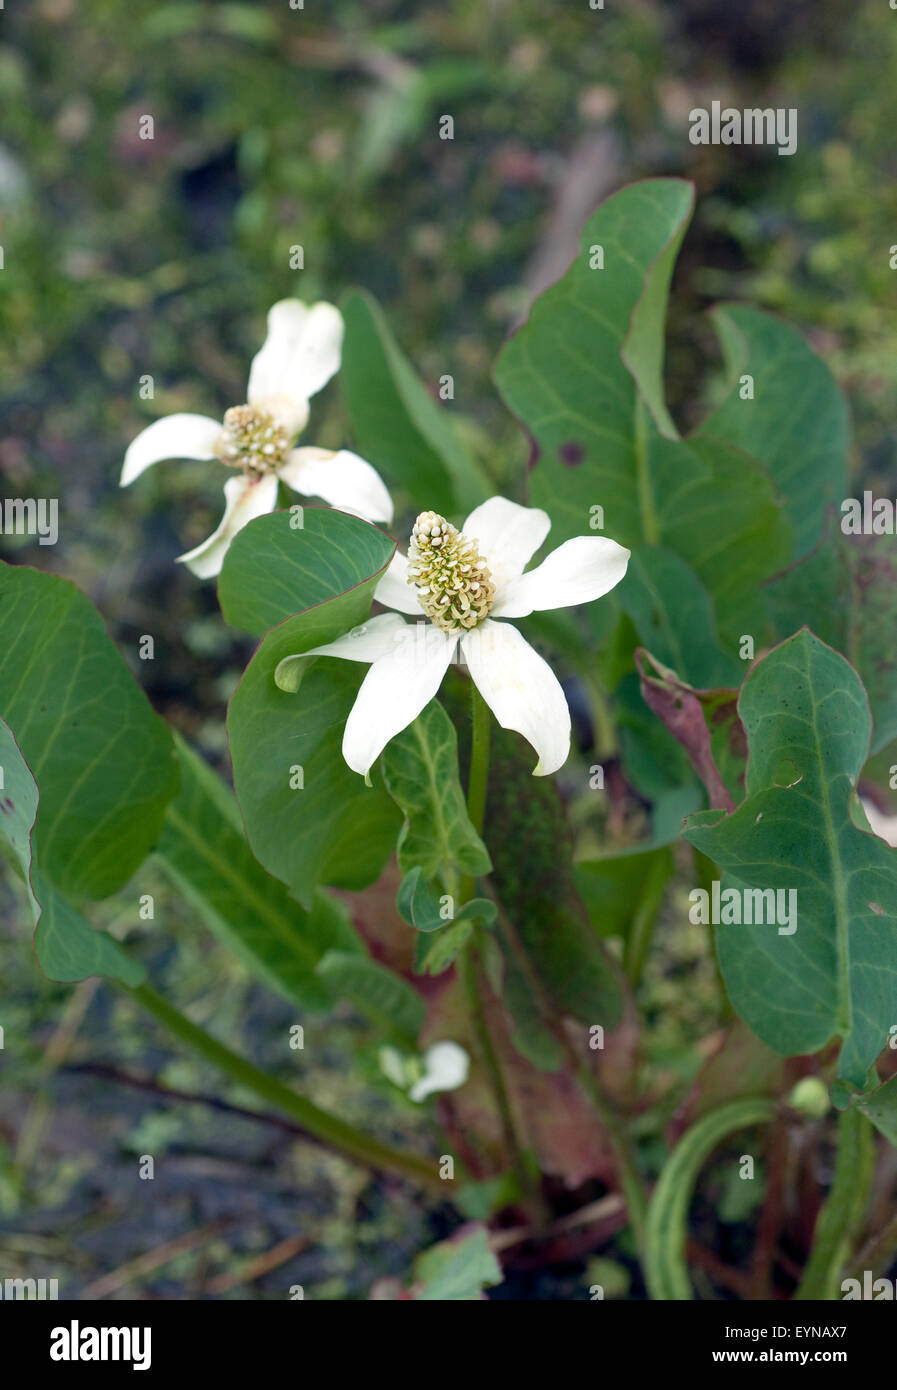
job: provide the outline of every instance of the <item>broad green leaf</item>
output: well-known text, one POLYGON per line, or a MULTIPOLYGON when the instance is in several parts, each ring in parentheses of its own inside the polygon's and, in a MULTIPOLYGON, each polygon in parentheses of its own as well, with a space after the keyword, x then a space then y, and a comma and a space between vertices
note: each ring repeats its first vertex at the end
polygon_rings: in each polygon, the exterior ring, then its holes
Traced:
MULTIPOLYGON (((633 185, 602 203, 584 228, 579 255, 566 274, 534 303, 529 319, 504 348, 494 374, 501 396, 534 436, 539 452, 530 487, 531 503, 545 507, 554 522, 553 541, 587 532, 594 503, 604 505, 607 533, 627 546, 652 537, 656 508, 636 439, 636 380, 621 358, 634 313, 647 289, 653 314, 641 314, 634 349, 644 381, 653 381, 662 351, 663 317, 670 264, 690 218, 693 197, 692 186, 682 181, 657 179, 633 185), (592 269, 593 246, 603 247, 604 269, 592 269)), ((656 396, 656 383, 647 389, 656 396)))
POLYGON ((786 1055, 816 1052, 836 1036, 842 1041, 838 1076, 860 1088, 897 1016, 897 854, 882 841, 854 826, 850 813, 854 784, 868 752, 871 722, 863 685, 846 660, 805 629, 776 648, 753 668, 744 685, 738 707, 749 747, 744 800, 729 816, 713 810, 690 817, 684 837, 728 874, 723 888, 782 891, 786 912, 796 892, 797 925, 721 925, 717 937, 720 965, 735 1009, 768 1045, 786 1055))
POLYGON ((0 715, 7 721, 40 790, 40 811, 33 844, 42 872, 66 898, 103 898, 123 885, 158 841, 166 806, 177 788, 177 769, 170 732, 154 712, 109 637, 95 607, 69 581, 31 569, 0 564, 0 715))
POLYGON ((440 408, 424 387, 398 345, 377 302, 365 292, 353 291, 344 298, 341 305, 346 327, 340 375, 340 382, 352 423, 358 451, 391 481, 404 487, 417 505, 447 514, 471 509, 491 494, 491 488, 454 427, 446 408, 440 408))
POLYGON ((333 993, 348 1001, 392 1041, 416 1052, 418 1035, 423 1024, 426 1011, 422 998, 408 982, 384 966, 366 956, 334 950, 326 953, 317 966, 317 972, 333 993))
MULTIPOLYGON (((283 690, 274 680, 279 663, 355 628, 368 616, 374 590, 394 545, 366 523, 333 511, 319 513, 324 535, 342 533, 347 519, 358 529, 359 549, 334 552, 331 566, 303 593, 310 606, 271 629, 260 644, 229 704, 228 733, 236 790, 250 846, 263 867, 286 885, 308 911, 318 883, 360 889, 376 879, 395 845, 401 821, 393 802, 380 787, 369 786, 345 764, 341 749, 343 726, 367 668, 359 663, 323 658, 312 661, 297 690, 283 690), (383 542, 374 558, 365 543, 369 532, 383 542)), ((258 545, 263 554, 270 530, 250 524, 243 548, 258 545)))
POLYGON ((389 743, 381 758, 385 786, 406 818, 397 846, 398 861, 403 874, 418 866, 426 880, 435 879, 443 869, 457 866, 465 874, 478 877, 490 872, 491 862, 485 847, 470 821, 459 777, 456 733, 453 724, 439 703, 435 700, 430 702, 418 718, 389 743))
POLYGON ((779 490, 794 529, 797 556, 806 554, 818 541, 826 507, 844 496, 849 428, 847 405, 832 374, 795 328, 751 306, 734 304, 717 307, 712 316, 722 345, 731 388, 723 403, 701 424, 700 435, 727 441, 763 462, 779 490), (739 382, 744 373, 754 378, 754 399, 741 400, 739 382))
POLYGON ((301 1008, 322 1009, 334 1003, 334 996, 314 969, 327 950, 365 952, 342 906, 324 892, 316 893, 311 913, 305 912, 280 883, 261 868, 246 843, 236 803, 217 775, 179 738, 177 744, 181 767, 181 791, 168 808, 164 831, 156 852, 166 872, 217 938, 259 979, 301 1008))
POLYGON ((489 1233, 484 1226, 464 1227, 452 1237, 440 1243, 418 1256, 414 1268, 415 1280, 422 1286, 415 1296, 418 1301, 474 1301, 483 1299, 483 1287, 500 1284, 503 1278, 501 1268, 489 1247, 489 1233))
POLYGON ((300 512, 280 511, 261 516, 239 532, 227 551, 217 590, 225 621, 258 637, 285 619, 341 593, 347 575, 371 576, 383 572, 395 551, 395 543, 377 527, 346 513, 317 506, 304 506, 300 512))
POLYGON ((680 556, 669 550, 643 547, 632 554, 625 577, 618 588, 620 602, 631 619, 643 645, 692 684, 705 686, 738 684, 742 674, 739 663, 718 645, 713 607, 707 593, 697 575, 680 556))
POLYGON ((32 836, 38 812, 39 794, 35 781, 8 725, 0 719, 0 842, 6 844, 21 869, 30 902, 34 927, 34 948, 43 971, 51 980, 74 981, 97 975, 119 979, 131 986, 139 985, 146 975, 143 967, 129 959, 117 942, 106 934, 93 929, 84 919, 41 874, 32 851, 32 836))
POLYGON ((688 1209, 695 1184, 701 1167, 719 1143, 740 1129, 769 1122, 774 1112, 773 1103, 764 1097, 736 1100, 705 1115, 686 1132, 664 1165, 650 1201, 646 1225, 644 1266, 649 1295, 653 1300, 691 1301, 693 1294, 685 1258, 688 1209))
POLYGON ((844 534, 833 517, 826 534, 816 549, 769 586, 771 615, 781 637, 806 624, 823 640, 845 654, 862 679, 868 695, 873 718, 872 754, 878 752, 897 736, 897 647, 882 636, 892 629, 897 615, 897 549, 891 536, 844 534))
POLYGON ((566 275, 534 304, 529 320, 505 347, 495 370, 500 394, 536 440, 538 452, 529 497, 552 516, 554 541, 589 532, 594 505, 603 506, 606 533, 631 549, 645 544, 670 548, 686 559, 711 592, 724 642, 760 627, 766 614, 758 582, 783 567, 791 555, 792 533, 763 464, 724 442, 701 438, 680 441, 663 402, 661 375, 665 311, 670 270, 691 211, 692 187, 678 180, 650 180, 622 190, 601 206, 585 226, 580 254, 566 275), (604 269, 592 269, 593 247, 604 247, 604 269))

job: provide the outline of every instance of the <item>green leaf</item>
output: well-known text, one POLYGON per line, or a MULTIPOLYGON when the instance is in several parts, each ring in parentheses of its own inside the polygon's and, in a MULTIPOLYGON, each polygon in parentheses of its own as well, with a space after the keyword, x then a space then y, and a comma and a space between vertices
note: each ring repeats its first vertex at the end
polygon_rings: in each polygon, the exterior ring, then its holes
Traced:
POLYGON ((334 1003, 334 996, 314 970, 328 949, 364 954, 363 947, 341 905, 324 892, 316 893, 311 913, 306 913, 279 882, 267 874, 254 858, 245 839, 236 803, 217 775, 180 739, 176 740, 181 764, 181 792, 169 807, 157 855, 168 875, 216 936, 256 977, 301 1008, 324 1009, 334 1003))
POLYGON ((501 1268, 489 1247, 489 1234, 485 1226, 468 1226, 419 1256, 414 1265, 415 1280, 423 1286, 414 1296, 419 1301, 475 1301, 482 1298, 484 1287, 500 1284, 503 1279, 501 1268))
POLYGON ((377 302, 365 292, 354 291, 345 296, 341 304, 346 330, 339 378, 352 423, 358 451, 391 481, 402 486, 418 505, 448 514, 458 510, 468 511, 491 494, 491 488, 444 409, 437 406, 400 349, 377 302))
POLYGON ((775 925, 721 925, 717 937, 720 964, 733 1005, 765 1043, 786 1055, 816 1052, 836 1036, 842 1041, 838 1075, 858 1087, 887 1040, 897 1013, 897 947, 893 930, 897 911, 897 855, 883 841, 855 827, 849 814, 856 779, 867 755, 871 723, 863 685, 846 660, 805 629, 776 648, 749 673, 738 703, 749 746, 744 802, 727 816, 715 810, 690 817, 684 837, 728 874, 723 888, 796 891, 797 927, 790 935, 775 925))
POLYGON ((40 790, 40 811, 33 841, 41 871, 66 898, 103 898, 122 886, 157 842, 167 804, 177 788, 177 769, 170 732, 153 711, 106 632, 102 620, 90 601, 66 580, 27 568, 0 564, 0 714, 7 721, 40 790))
POLYGON ((452 965, 464 948, 473 930, 473 923, 469 920, 463 920, 441 924, 441 930, 428 933, 420 932, 416 940, 415 948, 414 969, 416 974, 440 975, 452 965))
POLYGON ((502 397, 534 436, 540 452, 531 480, 531 502, 546 508, 554 521, 553 541, 587 532, 593 503, 604 505, 608 534, 628 546, 646 538, 646 510, 653 505, 640 477, 635 435, 636 381, 621 357, 632 319, 656 268, 658 287, 649 294, 653 313, 640 318, 634 354, 646 384, 652 376, 646 364, 659 355, 655 340, 663 338, 663 315, 670 254, 675 254, 691 215, 692 186, 680 180, 651 180, 628 187, 602 204, 585 226, 579 256, 563 278, 535 301, 528 322, 509 341, 498 360, 494 376, 502 397), (605 269, 591 269, 592 245, 604 248, 605 269))
MULTIPOLYGON (((346 520, 354 525, 358 548, 334 551, 326 573, 318 572, 318 586, 302 591, 310 606, 272 629, 261 642, 230 702, 227 724, 236 792, 250 845, 257 859, 309 910, 318 883, 361 889, 376 879, 394 848, 400 820, 393 802, 380 787, 370 787, 346 765, 341 752, 343 726, 367 668, 356 662, 316 659, 296 690, 282 690, 274 680, 281 661, 330 641, 366 619, 376 585, 394 546, 372 526, 334 511, 320 512, 322 534, 343 535, 346 520), (379 551, 372 556, 368 533, 379 538, 379 551)), ((258 546, 263 556, 270 530, 251 523, 244 546, 258 546)))
POLYGON ((258 637, 287 618, 331 599, 342 591, 347 576, 378 576, 385 570, 395 551, 395 542, 375 526, 349 514, 317 506, 303 506, 301 514, 283 510, 259 517, 238 533, 228 549, 218 585, 219 600, 226 622, 258 637))
POLYGON ((424 1001, 407 981, 368 957, 337 951, 328 951, 317 965, 317 972, 333 993, 349 1002, 395 1044, 416 1052, 418 1035, 423 1024, 426 1012, 424 1001))
POLYGON ((736 1100, 705 1115, 686 1132, 665 1164, 651 1198, 646 1222, 644 1268, 650 1297, 654 1300, 691 1301, 693 1294, 685 1258, 688 1208, 700 1168, 720 1142, 736 1131, 749 1126, 766 1123, 773 1117, 773 1103, 764 1097, 736 1100))
POLYGON ((771 614, 781 637, 805 624, 848 658, 859 674, 868 693, 873 719, 872 754, 880 751, 897 736, 897 647, 881 638, 891 629, 897 616, 897 553, 892 536, 843 534, 835 519, 831 518, 828 531, 816 549, 769 586, 771 614))
POLYGON ((420 866, 414 866, 403 879, 397 897, 397 908, 403 920, 422 932, 428 933, 443 927, 449 919, 454 922, 477 920, 489 925, 495 921, 497 914, 496 904, 489 899, 475 898, 467 902, 450 918, 443 917, 441 898, 435 894, 428 884, 420 866))
POLYGON ((857 1096, 855 1105, 875 1127, 893 1145, 897 1148, 897 1076, 870 1092, 857 1096))
POLYGON ((671 267, 691 211, 692 187, 682 181, 657 179, 630 186, 603 203, 585 226, 580 254, 565 276, 534 304, 529 320, 505 347, 495 370, 500 394, 536 440, 539 455, 531 477, 530 500, 552 515, 554 541, 589 532, 594 504, 602 505, 607 533, 631 549, 644 544, 675 550, 695 571, 714 599, 722 638, 726 643, 764 623, 765 609, 756 584, 785 565, 791 555, 791 530, 763 464, 724 442, 703 437, 680 441, 663 401, 662 368, 665 308, 671 267), (591 269, 592 247, 604 247, 605 269, 591 269))
POLYGON ((742 673, 739 663, 718 646, 712 603, 700 580, 687 563, 672 551, 644 547, 632 553, 625 577, 618 588, 620 602, 632 621, 643 645, 692 684, 706 686, 739 684, 742 673))
POLYGON ((397 847, 399 866, 404 874, 417 865, 426 880, 435 879, 443 869, 457 866, 463 873, 478 877, 490 872, 491 862, 485 846, 470 821, 458 771, 457 738, 453 724, 439 703, 435 700, 430 702, 418 718, 389 743, 382 756, 383 775, 387 789, 405 816, 397 847))
POLYGON ((624 941, 624 967, 630 980, 637 980, 641 975, 657 916, 674 869, 672 853, 668 847, 637 849, 576 864, 576 883, 587 907, 592 923, 603 937, 620 936, 624 941))
POLYGON ((818 541, 826 508, 844 496, 849 428, 847 405, 832 374, 795 328, 751 306, 734 304, 717 307, 712 317, 723 348, 731 390, 723 403, 702 423, 699 435, 724 440, 763 461, 781 494, 794 530, 797 556, 806 554, 818 541), (738 380, 746 373, 754 377, 754 400, 740 399, 738 380))
POLYGON ((51 980, 74 981, 97 975, 119 979, 131 986, 139 985, 146 975, 143 967, 130 960, 116 941, 104 933, 94 930, 83 918, 40 873, 32 849, 32 834, 38 813, 39 795, 37 785, 8 725, 0 719, 0 842, 5 842, 20 867, 26 884, 34 925, 34 948, 43 971, 51 980))

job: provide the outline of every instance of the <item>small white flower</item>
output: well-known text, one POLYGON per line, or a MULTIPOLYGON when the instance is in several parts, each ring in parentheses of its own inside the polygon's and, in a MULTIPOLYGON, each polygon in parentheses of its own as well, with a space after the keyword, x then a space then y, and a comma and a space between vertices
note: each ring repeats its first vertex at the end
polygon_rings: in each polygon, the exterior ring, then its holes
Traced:
POLYGON ((379 1058, 382 1071, 398 1088, 407 1091, 410 1099, 417 1103, 423 1102, 430 1094, 458 1089, 466 1082, 469 1072, 470 1058, 464 1048, 450 1040, 433 1044, 421 1057, 407 1057, 392 1047, 381 1048, 379 1058))
POLYGON ((609 538, 582 536, 566 541, 533 570, 524 573, 525 566, 544 541, 552 525, 546 512, 496 497, 474 509, 460 532, 433 512, 422 513, 416 521, 407 558, 396 553, 374 596, 385 606, 431 622, 407 625, 395 612, 381 615, 333 642, 282 660, 274 676, 280 688, 296 690, 307 657, 330 656, 372 663, 347 720, 342 748, 348 766, 365 776, 389 740, 409 725, 436 694, 458 647, 473 680, 501 726, 521 733, 539 754, 535 775, 549 775, 561 768, 569 753, 571 720, 564 692, 551 669, 510 623, 497 620, 590 602, 609 592, 625 575, 630 552, 609 538))
POLYGON ((349 450, 331 451, 313 447, 293 448, 295 440, 308 421, 310 397, 320 391, 339 369, 344 325, 339 309, 322 301, 309 307, 298 300, 280 300, 269 310, 267 338, 251 364, 246 404, 227 410, 222 424, 207 416, 183 413, 162 417, 140 433, 127 450, 120 482, 126 487, 153 464, 168 458, 216 459, 239 472, 225 484, 226 511, 216 531, 200 546, 177 558, 203 579, 219 574, 228 545, 239 530, 257 517, 275 509, 280 479, 300 495, 319 497, 336 508, 362 516, 369 521, 390 523, 393 513, 391 498, 381 478, 371 465, 349 450))

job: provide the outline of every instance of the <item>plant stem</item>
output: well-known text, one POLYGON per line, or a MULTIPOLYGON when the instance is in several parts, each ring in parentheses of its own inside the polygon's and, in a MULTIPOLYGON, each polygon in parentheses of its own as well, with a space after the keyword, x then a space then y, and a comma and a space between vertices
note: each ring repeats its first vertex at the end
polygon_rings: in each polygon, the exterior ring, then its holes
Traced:
POLYGON ((375 1170, 394 1173, 417 1183, 435 1194, 446 1196, 446 1189, 432 1161, 411 1153, 404 1153, 380 1142, 298 1095, 278 1080, 237 1054, 192 1022, 149 985, 144 984, 135 988, 121 985, 123 991, 164 1026, 174 1037, 218 1067, 234 1080, 293 1118, 308 1134, 344 1156, 375 1170))
POLYGON ((475 932, 459 959, 459 973, 471 1014, 477 1044, 493 1091, 501 1122, 504 1141, 520 1191, 521 1197, 529 1209, 530 1219, 541 1225, 541 1204, 538 1200, 534 1183, 523 1152, 501 1066, 489 1028, 482 997, 479 956, 475 932))
POLYGON ((576 1068, 577 1077, 584 1089, 606 1133, 616 1160, 618 1177, 639 1254, 643 1256, 648 1201, 647 1190, 630 1141, 612 1103, 608 1099, 588 1063, 578 1058, 571 1046, 568 1052, 576 1068))
POLYGON ((472 684, 472 744, 468 794, 468 812, 478 834, 482 832, 486 805, 491 725, 491 716, 488 706, 476 686, 472 684))
POLYGON ((840 1114, 838 1124, 838 1145, 834 1178, 828 1197, 817 1218, 813 1244, 800 1284, 793 1296, 794 1300, 837 1300, 839 1278, 847 1257, 850 1241, 862 1219, 871 1182, 874 1153, 871 1125, 858 1108, 850 1107, 840 1114))
MULTIPOLYGON (((471 680, 472 740, 468 784, 467 804, 469 817, 478 835, 482 833, 485 814, 488 782, 491 712, 474 684, 471 680)), ((460 907, 475 895, 475 881, 470 875, 461 879, 459 890, 460 907)))
MULTIPOLYGON (((500 1116, 504 1140, 521 1193, 536 1224, 541 1224, 543 1215, 540 1197, 524 1156, 500 1062, 490 1031, 481 989, 478 929, 476 927, 458 962, 459 976, 467 998, 478 1046, 500 1116)), ((483 832, 488 785, 491 712, 475 684, 471 681, 472 737, 467 799, 468 815, 478 835, 483 832)), ((462 905, 474 896, 476 885, 472 876, 465 876, 461 881, 459 896, 462 905)))

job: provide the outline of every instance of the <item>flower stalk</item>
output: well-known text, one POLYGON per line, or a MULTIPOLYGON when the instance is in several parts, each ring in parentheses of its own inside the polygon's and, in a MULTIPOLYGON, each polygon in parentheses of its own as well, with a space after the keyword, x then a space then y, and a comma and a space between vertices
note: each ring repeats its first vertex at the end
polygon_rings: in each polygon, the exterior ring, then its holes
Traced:
POLYGON ((281 1110, 302 1126, 309 1136, 349 1159, 377 1171, 396 1174, 444 1199, 446 1190, 433 1162, 416 1154, 403 1152, 383 1143, 301 1097, 278 1080, 228 1048, 190 1020, 150 986, 145 984, 137 987, 119 986, 137 1003, 177 1039, 264 1100, 281 1110))

